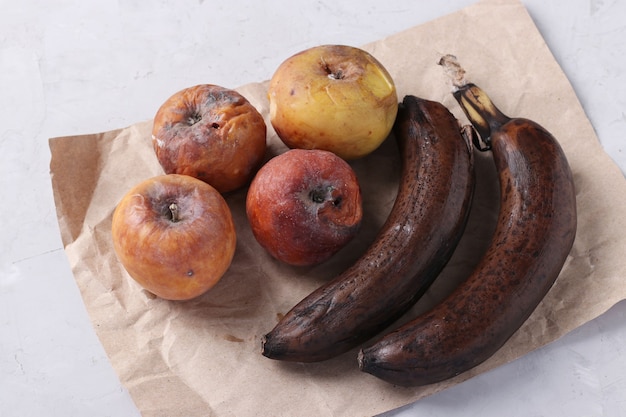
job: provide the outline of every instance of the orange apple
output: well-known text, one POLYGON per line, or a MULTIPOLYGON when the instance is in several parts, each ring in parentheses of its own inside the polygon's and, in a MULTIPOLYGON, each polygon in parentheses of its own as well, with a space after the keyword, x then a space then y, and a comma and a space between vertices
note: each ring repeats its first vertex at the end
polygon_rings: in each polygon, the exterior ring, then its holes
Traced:
POLYGON ((167 174, 150 178, 140 183, 127 192, 116 207, 112 220, 112 236, 115 253, 130 276, 145 289, 159 297, 170 300, 187 300, 203 294, 217 283, 229 268, 234 255, 236 243, 236 233, 230 210, 222 195, 214 188, 201 180, 185 175, 167 174))
POLYGON ((263 117, 249 101, 236 91, 210 84, 201 84, 181 90, 173 95, 160 106, 153 120, 152 141, 158 160, 166 173, 184 174, 201 179, 223 193, 235 190, 247 184, 252 178, 262 162, 266 148, 266 127, 263 117))
POLYGON ((288 264, 299 266, 315 265, 327 260, 352 240, 358 231, 362 218, 362 199, 360 187, 355 172, 347 162, 330 151, 293 149, 271 159, 257 172, 249 187, 246 202, 246 211, 253 234, 258 242, 275 258, 288 264))
POLYGON ((277 69, 270 80, 268 91, 270 106, 270 121, 281 140, 290 148, 329 150, 345 159, 354 159, 362 157, 374 151, 389 135, 397 114, 398 102, 396 88, 392 77, 383 65, 369 53, 359 48, 342 45, 322 45, 307 49, 288 58, 277 69))

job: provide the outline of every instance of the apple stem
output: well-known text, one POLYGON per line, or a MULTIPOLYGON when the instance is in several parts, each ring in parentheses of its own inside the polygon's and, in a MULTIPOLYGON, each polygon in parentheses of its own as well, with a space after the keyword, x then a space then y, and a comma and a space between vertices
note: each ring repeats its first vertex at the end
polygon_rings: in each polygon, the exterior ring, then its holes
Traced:
POLYGON ((332 79, 340 80, 344 78, 343 73, 340 69, 339 71, 329 73, 328 77, 332 79))
POLYGON ((322 59, 323 67, 324 65, 324 70, 326 71, 328 78, 332 79, 339 80, 343 79, 344 77, 343 71, 340 69, 336 71, 333 71, 330 66, 330 65, 326 63, 324 59, 322 59))
POLYGON ((171 215, 171 220, 172 222, 176 222, 179 220, 178 211, 178 207, 175 203, 171 203, 169 206, 169 208, 171 215))

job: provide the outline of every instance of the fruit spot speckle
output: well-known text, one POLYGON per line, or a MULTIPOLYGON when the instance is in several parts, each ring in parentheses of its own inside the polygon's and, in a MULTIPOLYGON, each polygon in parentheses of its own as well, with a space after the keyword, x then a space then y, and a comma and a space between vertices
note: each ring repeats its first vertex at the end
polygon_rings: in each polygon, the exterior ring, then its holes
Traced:
POLYGON ((225 336, 224 334, 224 339, 231 342, 235 342, 239 343, 244 342, 244 339, 242 339, 230 334, 226 334, 225 336))
POLYGON ((190 268, 187 272, 187 276, 190 277, 192 277, 194 275, 194 271, 191 269, 190 268))

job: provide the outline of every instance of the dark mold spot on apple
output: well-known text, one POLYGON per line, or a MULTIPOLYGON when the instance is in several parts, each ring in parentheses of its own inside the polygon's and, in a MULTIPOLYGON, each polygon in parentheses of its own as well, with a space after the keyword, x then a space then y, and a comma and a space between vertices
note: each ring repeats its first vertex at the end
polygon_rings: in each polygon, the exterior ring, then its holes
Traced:
POLYGON ((310 191, 309 196, 313 202, 318 203, 322 203, 327 200, 327 195, 331 194, 333 188, 331 187, 324 187, 326 188, 321 188, 315 189, 310 191))
POLYGON ((221 126, 216 122, 213 122, 211 125, 212 128, 217 129, 221 126))
POLYGON ((329 187, 315 189, 310 191, 309 197, 314 203, 321 204, 326 201, 330 201, 333 205, 337 207, 341 205, 342 201, 342 196, 333 197, 333 192, 335 188, 331 186, 327 186, 329 187))
POLYGON ((202 120, 202 116, 200 113, 196 112, 195 112, 191 114, 190 115, 187 120, 188 124, 191 126, 201 121, 202 120))
POLYGON ((324 194, 325 194, 323 190, 315 189, 317 190, 312 190, 309 194, 310 199, 314 202, 317 203, 322 203, 324 200, 324 194))
POLYGON ((225 89, 220 89, 219 91, 215 91, 208 94, 205 102, 207 106, 211 106, 215 103, 219 102, 228 103, 232 103, 242 105, 246 100, 242 97, 231 94, 225 89))

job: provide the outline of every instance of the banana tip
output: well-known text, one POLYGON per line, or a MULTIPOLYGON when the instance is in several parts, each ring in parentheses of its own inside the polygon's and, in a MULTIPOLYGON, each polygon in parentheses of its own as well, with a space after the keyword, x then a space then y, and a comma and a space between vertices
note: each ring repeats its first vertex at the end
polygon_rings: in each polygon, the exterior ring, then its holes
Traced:
POLYGON ((261 354, 266 357, 271 357, 270 350, 270 349, 267 342, 268 342, 268 335, 266 334, 261 337, 261 354))
POLYGON ((286 360, 288 357, 288 352, 289 352, 286 348, 285 344, 280 342, 280 338, 273 337, 271 332, 262 336, 261 341, 261 354, 266 357, 271 359, 275 359, 286 360))
POLYGON ((362 348, 358 353, 357 356, 358 367, 360 371, 365 372, 369 372, 371 362, 366 354, 362 348))

